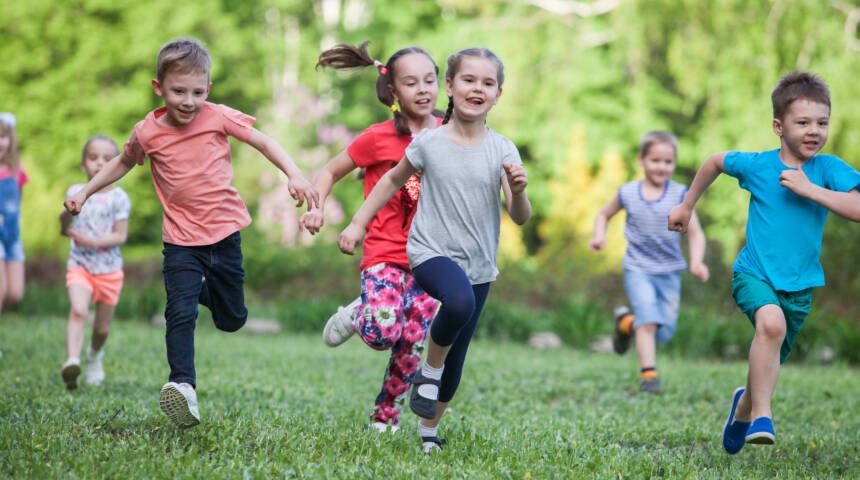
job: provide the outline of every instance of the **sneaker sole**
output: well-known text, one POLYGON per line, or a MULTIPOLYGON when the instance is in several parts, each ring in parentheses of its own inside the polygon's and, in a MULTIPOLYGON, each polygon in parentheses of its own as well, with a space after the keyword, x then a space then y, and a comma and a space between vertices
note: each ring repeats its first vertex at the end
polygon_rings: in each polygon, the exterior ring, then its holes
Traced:
POLYGON ((78 385, 77 382, 77 378, 80 374, 81 370, 79 365, 70 365, 63 368, 61 372, 62 377, 65 384, 68 390, 72 390, 77 389, 78 385))
POLYGON ((171 385, 163 388, 160 394, 159 404, 162 411, 175 423, 182 428, 187 428, 195 426, 200 423, 199 419, 194 416, 189 409, 187 400, 178 389, 171 385))
POLYGON ((775 443, 775 437, 773 434, 766 432, 757 432, 752 434, 747 435, 745 438, 747 444, 772 445, 775 443))

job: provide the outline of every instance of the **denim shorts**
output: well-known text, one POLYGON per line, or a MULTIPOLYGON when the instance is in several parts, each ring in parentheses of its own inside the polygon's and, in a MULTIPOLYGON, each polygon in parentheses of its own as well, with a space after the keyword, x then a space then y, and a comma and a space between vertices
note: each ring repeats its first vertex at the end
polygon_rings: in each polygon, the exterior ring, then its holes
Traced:
POLYGON ((788 358, 797 335, 803 326, 806 317, 810 311, 813 288, 792 292, 774 290, 770 284, 751 275, 741 272, 733 272, 732 287, 732 295, 741 310, 755 327, 755 312, 764 305, 773 304, 777 306, 782 310, 786 323, 786 335, 780 350, 780 363, 784 363, 788 358))
POLYGON ((679 311, 681 287, 681 272, 677 271, 663 274, 651 274, 634 270, 624 269, 624 280, 627 293, 634 315, 634 329, 650 323, 658 325, 655 337, 657 344, 663 344, 669 341, 675 333, 679 311))

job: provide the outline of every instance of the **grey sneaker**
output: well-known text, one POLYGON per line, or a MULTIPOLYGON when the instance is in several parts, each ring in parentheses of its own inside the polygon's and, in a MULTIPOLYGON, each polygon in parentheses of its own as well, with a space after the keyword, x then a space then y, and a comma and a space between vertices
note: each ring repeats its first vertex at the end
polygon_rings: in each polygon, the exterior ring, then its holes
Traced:
POLYGON ((196 394, 194 389, 189 383, 182 383, 168 382, 163 387, 160 393, 159 403, 163 412, 181 428, 186 428, 195 426, 200 423, 200 419, 196 394))
POLYGON ((338 307, 338 311, 328 319, 323 331, 322 336, 325 344, 331 347, 336 347, 347 341, 355 332, 352 321, 352 313, 357 306, 361 304, 361 297, 358 297, 345 307, 338 307))
POLYGON ((629 348, 632 335, 630 334, 621 332, 620 327, 620 320, 631 313, 627 306, 618 306, 613 310, 614 326, 612 341, 614 351, 618 354, 624 354, 629 348))
POLYGON ((87 385, 94 386, 100 386, 104 380, 105 376, 102 364, 102 359, 104 354, 103 349, 95 352, 88 346, 86 355, 87 363, 87 368, 85 374, 85 381, 87 385))
POLYGON ((68 390, 73 390, 77 388, 77 378, 81 371, 79 358, 73 357, 68 359, 63 365, 61 371, 61 375, 68 390))
POLYGON ((640 393, 647 393, 657 395, 661 395, 663 393, 659 379, 660 378, 655 377, 642 380, 640 386, 640 393))

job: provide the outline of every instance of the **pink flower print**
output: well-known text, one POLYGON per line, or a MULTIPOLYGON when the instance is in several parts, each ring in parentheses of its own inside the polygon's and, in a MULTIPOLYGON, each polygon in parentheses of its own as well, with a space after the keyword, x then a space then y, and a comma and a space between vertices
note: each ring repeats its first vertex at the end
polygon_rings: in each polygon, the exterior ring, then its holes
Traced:
POLYGON ((415 355, 404 355, 397 359, 396 363, 398 367, 401 371, 404 376, 408 376, 413 374, 417 369, 419 365, 420 361, 419 356, 415 355))
POLYGON ((410 386, 397 377, 391 377, 384 383, 383 387, 389 394, 393 396, 397 396, 407 391, 410 386))
POLYGON ((375 419, 382 422, 386 422, 392 418, 396 419, 399 413, 399 409, 384 405, 380 405, 375 415, 375 419))
POLYGON ((398 307, 402 302, 402 296, 398 290, 393 288, 383 288, 377 295, 384 301, 383 305, 390 307, 398 307))
POLYGON ((377 323, 383 337, 388 341, 389 345, 393 344, 396 340, 400 338, 401 334, 401 326, 398 322, 388 326, 377 323))
POLYGON ((413 344, 419 342, 424 338, 425 334, 425 330, 422 326, 420 322, 416 321, 412 321, 407 323, 402 333, 402 338, 406 341, 413 344))
POLYGON ((390 267, 386 269, 383 278, 384 280, 389 282, 393 285, 398 285, 402 283, 403 271, 398 268, 394 267, 390 267))

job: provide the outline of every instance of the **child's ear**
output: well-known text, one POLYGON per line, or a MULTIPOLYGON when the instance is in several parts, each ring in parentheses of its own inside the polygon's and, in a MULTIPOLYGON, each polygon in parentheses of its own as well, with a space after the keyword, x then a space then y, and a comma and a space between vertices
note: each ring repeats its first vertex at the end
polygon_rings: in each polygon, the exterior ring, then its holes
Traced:
POLYGON ((158 79, 152 79, 152 86, 154 93, 158 96, 162 97, 163 93, 162 88, 158 79))
POLYGON ((445 81, 445 83, 446 93, 448 97, 452 97, 453 95, 453 80, 450 78, 446 76, 445 81))
POLYGON ((773 130, 775 134, 781 137, 782 135, 782 123, 780 119, 778 118, 774 118, 773 121, 773 130))

